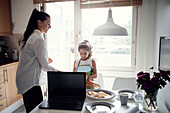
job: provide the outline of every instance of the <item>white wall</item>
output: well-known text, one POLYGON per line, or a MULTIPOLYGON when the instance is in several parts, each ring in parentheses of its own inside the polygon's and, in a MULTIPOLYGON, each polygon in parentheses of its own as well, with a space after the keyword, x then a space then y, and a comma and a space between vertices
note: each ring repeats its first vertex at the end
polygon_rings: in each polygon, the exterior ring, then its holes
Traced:
POLYGON ((155 38, 156 38, 155 41, 155 56, 156 54, 155 61, 155 65, 158 66, 158 60, 159 44, 160 36, 170 36, 170 0, 157 0, 156 17, 155 38))
MULTIPOLYGON (((156 11, 156 21, 155 26, 156 24, 155 29, 155 40, 154 51, 155 49, 154 54, 155 52, 154 57, 155 59, 154 60, 155 66, 158 66, 158 60, 159 48, 159 44, 160 36, 170 36, 170 0, 157 0, 156 11)), ((170 88, 170 83, 167 84, 165 88, 159 90, 158 95, 158 108, 161 112, 162 113, 169 113, 170 111, 170 94, 169 96, 170 88)))
POLYGON ((14 25, 15 26, 13 30, 13 34, 23 34, 25 30, 29 20, 30 16, 32 12, 32 11, 34 8, 33 0, 11 0, 12 17, 12 21, 14 25))

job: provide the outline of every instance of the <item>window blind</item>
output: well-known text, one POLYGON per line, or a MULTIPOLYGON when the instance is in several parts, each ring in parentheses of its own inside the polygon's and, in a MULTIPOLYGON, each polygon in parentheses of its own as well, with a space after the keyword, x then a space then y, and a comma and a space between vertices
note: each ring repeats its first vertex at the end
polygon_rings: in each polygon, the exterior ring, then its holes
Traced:
POLYGON ((75 0, 33 0, 33 2, 34 4, 47 3, 59 2, 70 1, 77 1, 75 0))
POLYGON ((98 8, 111 7, 115 7, 130 6, 141 6, 142 4, 142 0, 83 0, 79 1, 82 3, 80 5, 81 9, 90 8, 98 8))

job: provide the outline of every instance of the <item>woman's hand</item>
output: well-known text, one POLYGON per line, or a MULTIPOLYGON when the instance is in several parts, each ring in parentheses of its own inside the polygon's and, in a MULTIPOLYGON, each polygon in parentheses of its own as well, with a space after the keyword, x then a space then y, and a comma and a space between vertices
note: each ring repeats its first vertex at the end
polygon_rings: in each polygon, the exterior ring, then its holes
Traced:
POLYGON ((50 58, 48 58, 48 62, 49 64, 53 62, 54 61, 50 58))
POLYGON ((63 71, 57 70, 57 72, 61 72, 63 71))

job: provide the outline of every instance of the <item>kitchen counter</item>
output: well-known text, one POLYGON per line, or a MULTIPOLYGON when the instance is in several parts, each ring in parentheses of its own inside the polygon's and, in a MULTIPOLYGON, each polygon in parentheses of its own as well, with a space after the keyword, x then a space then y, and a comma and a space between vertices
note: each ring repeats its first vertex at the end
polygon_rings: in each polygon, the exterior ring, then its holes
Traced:
POLYGON ((0 65, 1 67, 14 64, 19 62, 17 61, 8 61, 10 62, 0 63, 0 65))

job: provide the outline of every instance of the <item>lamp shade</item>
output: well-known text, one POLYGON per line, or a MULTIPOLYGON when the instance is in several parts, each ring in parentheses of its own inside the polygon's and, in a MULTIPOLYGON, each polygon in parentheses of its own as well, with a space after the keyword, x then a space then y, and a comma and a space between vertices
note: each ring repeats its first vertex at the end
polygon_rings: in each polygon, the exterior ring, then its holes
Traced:
POLYGON ((93 35, 100 36, 127 36, 128 34, 126 29, 120 26, 115 24, 112 17, 112 11, 110 7, 109 11, 108 16, 106 23, 100 26, 95 29, 93 35))

